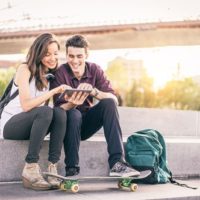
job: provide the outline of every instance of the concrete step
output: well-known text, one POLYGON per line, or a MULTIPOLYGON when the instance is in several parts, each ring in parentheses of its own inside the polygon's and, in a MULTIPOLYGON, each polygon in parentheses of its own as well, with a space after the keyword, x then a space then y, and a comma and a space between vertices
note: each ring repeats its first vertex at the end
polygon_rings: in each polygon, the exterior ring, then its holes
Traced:
MULTIPOLYGON (((170 168, 174 176, 187 177, 200 177, 200 157, 199 153, 200 145, 200 112, 196 111, 165 110, 159 109, 118 107, 120 118, 120 122, 125 143, 128 136, 139 130, 150 128, 158 130, 166 139, 167 149, 167 155, 170 168)), ((102 133, 104 132, 101 128, 96 135, 87 141, 81 142, 80 153, 80 157, 81 175, 106 175, 108 172, 108 164, 107 159, 108 157, 106 143, 102 133)), ((1 158, 0 167, 0 182, 5 181, 10 181, 21 180, 21 174, 24 164, 24 160, 27 150, 29 141, 13 141, 0 139, 0 160, 1 158)), ((45 140, 40 156, 40 163, 42 170, 46 170, 47 163, 48 147, 49 142, 45 140)), ((62 151, 62 156, 58 166, 59 168, 59 173, 64 174, 64 163, 63 165, 64 155, 62 151)))
MULTIPOLYGON (((171 137, 166 138, 167 151, 167 155, 169 166, 174 176, 179 177, 200 177, 200 157, 199 153, 200 145, 200 138, 196 137, 181 137, 183 138, 171 137)), ((24 164, 24 160, 27 150, 29 141, 18 141, 6 140, 0 139, 0 161, 0 182, 7 181, 16 181, 21 180, 21 175, 24 164)), ((107 158, 108 160, 107 148, 105 140, 102 135, 96 135, 89 140, 81 142, 80 153, 80 159, 81 175, 107 175, 108 171, 108 165, 107 158)), ((46 171, 47 163, 48 147, 49 141, 44 141, 40 156, 40 164, 43 171, 46 171)), ((58 166, 59 172, 60 174, 64 175, 64 163, 63 165, 64 155, 62 151, 62 156, 58 166)), ((126 141, 126 136, 123 140, 126 141)))
MULTIPOLYGON (((134 200, 132 199, 139 200, 176 200, 174 199, 181 200, 200 200, 200 187, 196 190, 189 189, 184 187, 177 186, 169 183, 167 184, 161 184, 153 185, 139 184, 136 192, 131 192, 128 190, 119 190, 117 187, 117 183, 115 182, 104 181, 102 182, 96 181, 98 182, 80 182, 79 185, 80 188, 78 193, 74 194, 71 192, 66 192, 59 190, 35 191, 28 189, 23 188, 22 183, 0 183, 0 195, 1 193, 0 199, 3 200, 17 200, 15 199, 24 200, 38 199, 43 200, 65 200, 63 199, 72 200, 92 200, 96 199, 101 200, 113 200, 111 199, 120 200, 134 200)), ((196 179, 192 180, 187 180, 182 181, 182 182, 195 187, 199 187, 200 183, 200 179, 196 179)))

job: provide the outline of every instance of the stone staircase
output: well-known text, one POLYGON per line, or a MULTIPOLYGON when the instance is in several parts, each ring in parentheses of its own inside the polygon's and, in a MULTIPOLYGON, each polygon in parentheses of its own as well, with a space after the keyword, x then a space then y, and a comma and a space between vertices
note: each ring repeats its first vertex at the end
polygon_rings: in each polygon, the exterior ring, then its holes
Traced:
MULTIPOLYGON (((187 111, 167 110, 143 108, 137 108, 119 107, 120 121, 122 129, 124 142, 125 143, 128 136, 139 130, 150 128, 158 130, 165 137, 167 148, 167 156, 170 169, 175 177, 200 177, 200 156, 199 152, 200 148, 200 121, 199 112, 195 111, 187 111)), ((108 157, 106 143, 103 134, 102 128, 97 134, 88 140, 81 142, 80 153, 80 159, 81 175, 106 175, 108 172, 108 166, 107 159, 108 157)), ((24 161, 29 141, 18 141, 6 140, 0 139, 0 182, 15 181, 21 180, 21 173, 24 165, 24 161)), ((40 156, 40 163, 42 170, 46 170, 47 163, 48 147, 48 139, 44 141, 40 156)), ((64 175, 64 163, 63 165, 64 156, 63 152, 58 166, 59 172, 64 175)))

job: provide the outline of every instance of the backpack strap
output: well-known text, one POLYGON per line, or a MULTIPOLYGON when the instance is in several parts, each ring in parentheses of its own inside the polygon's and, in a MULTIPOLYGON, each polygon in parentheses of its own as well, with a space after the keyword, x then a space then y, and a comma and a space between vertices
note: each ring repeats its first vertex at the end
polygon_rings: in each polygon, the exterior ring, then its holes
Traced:
POLYGON ((13 99, 19 94, 19 90, 17 89, 11 96, 10 93, 12 91, 7 90, 7 95, 3 95, 3 98, 0 99, 0 118, 1 120, 1 115, 5 106, 13 99))
POLYGON ((17 89, 11 96, 10 94, 11 90, 7 95, 7 96, 4 97, 3 102, 4 100, 3 107, 4 107, 13 99, 19 94, 19 90, 17 89))
POLYGON ((14 79, 13 77, 7 86, 1 98, 0 97, 0 101, 1 101, 7 97, 7 96, 10 92, 13 84, 14 79))
POLYGON ((170 171, 170 175, 171 175, 169 179, 170 182, 175 185, 188 188, 193 189, 199 189, 197 187, 193 187, 186 184, 180 183, 177 181, 173 179, 172 174, 170 171))
POLYGON ((9 97, 9 101, 13 99, 19 94, 19 90, 18 89, 9 97))

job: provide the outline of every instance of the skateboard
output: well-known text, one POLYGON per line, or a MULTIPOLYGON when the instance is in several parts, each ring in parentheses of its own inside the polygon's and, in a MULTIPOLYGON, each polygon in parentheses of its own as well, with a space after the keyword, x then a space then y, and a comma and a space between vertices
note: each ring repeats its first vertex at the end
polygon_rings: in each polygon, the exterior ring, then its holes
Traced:
POLYGON ((43 172, 43 175, 47 177, 49 176, 57 178, 62 181, 61 182, 60 185, 60 189, 66 191, 72 191, 73 193, 77 193, 79 190, 79 182, 82 181, 94 181, 99 180, 97 181, 110 180, 117 180, 118 182, 118 188, 121 189, 131 189, 129 190, 133 192, 136 191, 138 188, 138 186, 135 182, 134 184, 134 180, 144 179, 145 178, 151 174, 151 171, 149 170, 139 172, 141 173, 140 176, 134 177, 119 177, 113 176, 115 177, 109 176, 87 176, 81 177, 83 176, 65 177, 60 175, 56 175, 51 173, 45 172, 43 172))

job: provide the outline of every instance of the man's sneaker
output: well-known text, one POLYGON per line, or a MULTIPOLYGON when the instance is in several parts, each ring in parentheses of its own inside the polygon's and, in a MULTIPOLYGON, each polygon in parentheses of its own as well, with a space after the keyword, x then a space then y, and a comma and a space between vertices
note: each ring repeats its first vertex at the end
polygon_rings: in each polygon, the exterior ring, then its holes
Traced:
POLYGON ((80 170, 80 168, 78 167, 67 167, 65 168, 66 170, 66 176, 65 174, 66 178, 68 176, 75 176, 79 174, 80 170))
POLYGON ((121 161, 119 161, 116 163, 115 164, 110 171, 110 174, 108 175, 112 176, 123 177, 138 176, 140 175, 140 172, 134 169, 126 163, 121 161))

